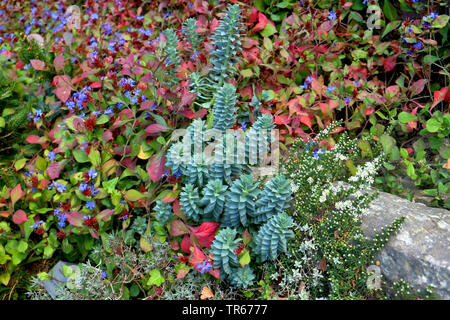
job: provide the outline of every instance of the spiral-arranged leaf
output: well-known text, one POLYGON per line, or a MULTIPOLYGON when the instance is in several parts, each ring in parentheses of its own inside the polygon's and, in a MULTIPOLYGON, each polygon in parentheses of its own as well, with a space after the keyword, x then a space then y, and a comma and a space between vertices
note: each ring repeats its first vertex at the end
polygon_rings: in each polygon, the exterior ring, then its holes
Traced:
POLYGON ((231 128, 235 124, 236 120, 236 114, 237 108, 235 107, 236 103, 236 88, 232 84, 226 83, 216 92, 213 119, 213 124, 214 128, 223 131, 231 128))
POLYGON ((222 180, 211 180, 205 187, 202 192, 203 193, 203 197, 201 201, 202 206, 204 206, 204 214, 212 216, 216 221, 220 221, 221 216, 223 212, 225 204, 226 193, 228 186, 222 184, 222 180))
POLYGON ((290 184, 288 179, 282 175, 280 175, 271 179, 266 185, 263 191, 260 193, 259 198, 256 204, 257 209, 256 214, 252 216, 252 222, 256 224, 262 223, 268 220, 272 216, 282 212, 290 206, 290 202, 292 198, 290 184))
POLYGON ((235 72, 235 64, 239 61, 236 55, 241 51, 242 36, 240 32, 243 28, 244 24, 240 21, 241 17, 241 11, 238 4, 228 6, 228 7, 219 23, 219 27, 215 30, 211 38, 213 42, 213 48, 211 62, 213 66, 209 77, 212 81, 218 87, 222 86, 226 79, 233 75, 235 72))
POLYGON ((183 188, 180 197, 180 204, 186 216, 191 219, 195 221, 200 221, 200 215, 202 214, 202 210, 199 206, 200 200, 198 189, 191 184, 186 184, 183 188))
POLYGON ((185 174, 186 172, 186 164, 183 163, 184 158, 183 157, 183 145, 181 142, 177 142, 171 146, 167 154, 167 158, 166 167, 170 168, 173 174, 177 173, 181 174, 185 174))
POLYGON ((160 223, 164 224, 172 219, 173 215, 172 207, 171 203, 165 203, 164 204, 162 200, 157 200, 154 209, 157 214, 156 213, 156 218, 160 223))
POLYGON ((176 69, 180 66, 181 62, 179 55, 178 49, 178 45, 179 39, 176 33, 173 29, 169 28, 164 31, 167 41, 164 48, 164 53, 166 56, 165 62, 166 66, 171 66, 168 72, 169 79, 167 80, 171 84, 175 84, 179 81, 175 74, 176 69))
POLYGON ((192 53, 194 54, 199 51, 203 38, 201 34, 200 34, 196 31, 197 27, 197 23, 195 19, 193 18, 188 18, 183 25, 183 32, 184 36, 191 48, 192 53))
POLYGON ((235 252, 242 240, 241 238, 235 239, 237 234, 236 230, 230 228, 226 228, 221 230, 216 236, 211 246, 211 253, 214 259, 214 268, 220 268, 221 272, 223 272, 228 275, 230 275, 233 273, 233 269, 239 265, 239 261, 237 256, 235 252))
POLYGON ((255 214, 256 209, 255 204, 258 195, 260 191, 258 188, 259 183, 253 183, 253 176, 251 175, 243 175, 233 183, 228 194, 227 195, 226 204, 223 221, 226 226, 237 228, 242 224, 245 228, 249 223, 250 216, 255 214))
POLYGON ((289 240, 295 236, 291 229, 293 225, 293 219, 283 211, 269 219, 268 222, 261 227, 255 239, 255 252, 260 258, 262 262, 269 260, 275 260, 280 252, 286 252, 288 239, 289 240))
POLYGON ((232 273, 229 277, 231 284, 239 288, 246 288, 252 285, 254 280, 256 277, 249 265, 244 266, 246 267, 233 269, 232 273))

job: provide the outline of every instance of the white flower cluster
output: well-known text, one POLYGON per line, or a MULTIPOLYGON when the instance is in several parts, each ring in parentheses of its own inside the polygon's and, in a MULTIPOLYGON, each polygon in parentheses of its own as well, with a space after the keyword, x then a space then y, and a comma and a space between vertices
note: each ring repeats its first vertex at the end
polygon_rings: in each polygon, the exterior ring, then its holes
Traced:
POLYGON ((382 156, 379 156, 372 161, 365 163, 363 167, 359 166, 358 165, 356 174, 348 179, 351 182, 358 182, 360 181, 369 186, 374 183, 374 177, 377 171, 377 170, 381 164, 382 156))

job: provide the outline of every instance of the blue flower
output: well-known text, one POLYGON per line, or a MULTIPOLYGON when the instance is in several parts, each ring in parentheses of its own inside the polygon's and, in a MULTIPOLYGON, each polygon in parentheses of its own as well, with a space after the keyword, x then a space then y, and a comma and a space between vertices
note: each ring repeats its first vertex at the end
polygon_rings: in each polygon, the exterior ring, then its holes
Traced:
POLYGON ((59 193, 61 193, 65 191, 66 191, 66 185, 62 183, 57 182, 53 184, 55 185, 54 186, 59 193))
POLYGON ((197 264, 196 269, 201 273, 209 272, 209 271, 212 267, 211 263, 209 262, 205 259, 202 264, 197 264))
POLYGON ((101 278, 104 279, 108 277, 106 271, 102 271, 101 274, 101 278))
POLYGON ((87 209, 91 209, 91 210, 95 208, 95 202, 92 200, 88 201, 85 205, 85 206, 87 209))
POLYGON ((335 13, 334 11, 330 11, 328 14, 328 20, 335 20, 337 18, 335 13))
POLYGON ((176 172, 172 175, 177 178, 177 177, 181 176, 181 173, 178 169, 177 172, 176 172))
POLYGON ((345 97, 344 99, 347 105, 348 104, 349 104, 351 99, 350 98, 349 96, 345 97))
POLYGON ((30 227, 30 228, 35 229, 40 225, 44 224, 43 223, 43 221, 39 221, 37 222, 31 226, 30 227))
POLYGON ((418 42, 413 45, 414 48, 419 50, 423 48, 421 47, 423 47, 421 42, 418 42))
POLYGON ((55 153, 52 151, 48 153, 47 157, 48 157, 50 161, 54 161, 55 159, 55 153))
POLYGON ((319 150, 314 151, 313 156, 315 159, 320 159, 320 158, 319 154, 323 154, 325 152, 321 149, 317 149, 319 150))
POLYGON ((332 85, 331 85, 327 87, 326 92, 329 93, 332 91, 337 90, 335 89, 337 88, 332 85))
POLYGON ((246 126, 247 126, 245 122, 241 122, 241 127, 244 132, 246 131, 246 126))
POLYGON ((98 175, 96 170, 95 169, 91 169, 88 171, 88 175, 91 179, 95 179, 97 176, 98 175))
POLYGON ((88 188, 88 184, 86 183, 81 183, 79 187, 79 191, 83 192, 84 191, 88 188))

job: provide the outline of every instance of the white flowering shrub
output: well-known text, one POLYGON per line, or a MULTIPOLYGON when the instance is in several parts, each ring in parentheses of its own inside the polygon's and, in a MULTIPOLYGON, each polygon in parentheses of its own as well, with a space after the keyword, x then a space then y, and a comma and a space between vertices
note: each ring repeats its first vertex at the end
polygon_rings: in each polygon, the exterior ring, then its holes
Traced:
POLYGON ((367 277, 366 266, 372 263, 374 255, 387 241, 390 235, 398 230, 403 219, 398 219, 390 226, 379 233, 371 240, 362 235, 360 217, 367 212, 367 207, 377 195, 369 189, 374 182, 374 178, 384 159, 383 153, 370 162, 358 163, 361 156, 356 139, 351 139, 344 133, 335 145, 329 143, 332 132, 339 126, 340 121, 332 124, 307 143, 296 141, 291 150, 289 161, 285 162, 285 175, 290 177, 291 188, 294 195, 294 207, 292 211, 295 227, 295 237, 289 244, 288 254, 281 259, 281 263, 268 266, 268 281, 277 288, 277 295, 300 299, 316 299, 320 298, 333 299, 365 298, 375 293, 366 287, 367 277))

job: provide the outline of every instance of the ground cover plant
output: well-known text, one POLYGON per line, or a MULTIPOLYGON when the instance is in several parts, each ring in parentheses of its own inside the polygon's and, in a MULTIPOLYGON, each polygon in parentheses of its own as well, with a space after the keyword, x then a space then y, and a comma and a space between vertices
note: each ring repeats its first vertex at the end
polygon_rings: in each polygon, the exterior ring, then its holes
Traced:
MULTIPOLYGON (((0 1, 0 299, 49 299, 41 285, 58 259, 81 265, 79 271, 64 270, 72 280, 58 290, 60 299, 354 299, 386 298, 386 291, 367 289, 373 257, 402 224, 400 218, 370 241, 361 234, 359 219, 376 195, 370 187, 402 195, 412 201, 425 201, 428 205, 449 208, 449 39, 449 7, 446 1, 385 0, 381 1, 203 1, 37 1, 0 1), (259 130, 279 129, 279 144, 283 166, 272 176, 258 176, 255 170, 263 164, 211 164, 201 157, 182 162, 182 141, 171 138, 180 129, 186 129, 187 136, 201 150, 211 141, 201 140, 208 130, 239 132, 230 140, 247 142, 244 159, 250 160, 251 136, 259 130)), ((406 298, 417 296, 405 283, 390 286, 406 298)))

